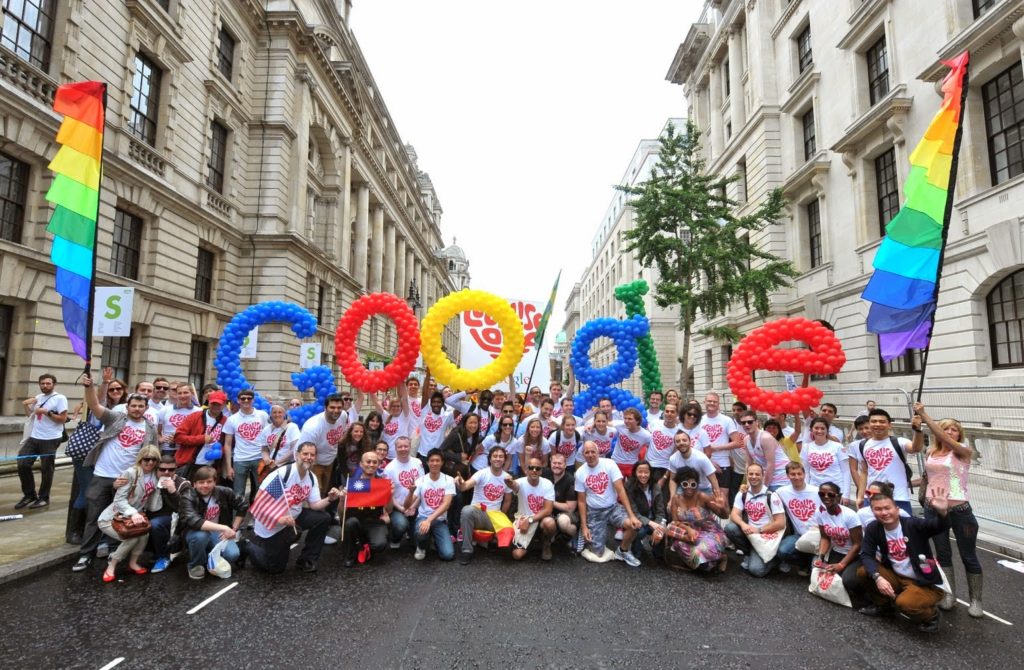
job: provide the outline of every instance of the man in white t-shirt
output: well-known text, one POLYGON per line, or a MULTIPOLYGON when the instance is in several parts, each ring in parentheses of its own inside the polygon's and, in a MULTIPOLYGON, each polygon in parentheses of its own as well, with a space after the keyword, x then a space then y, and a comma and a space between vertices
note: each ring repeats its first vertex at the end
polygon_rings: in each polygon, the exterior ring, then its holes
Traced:
POLYGON ((441 471, 445 458, 439 449, 433 449, 427 456, 428 474, 419 478, 412 487, 406 489, 408 495, 404 503, 404 507, 417 509, 417 515, 412 529, 416 543, 415 560, 423 560, 426 556, 427 547, 432 536, 440 558, 445 562, 454 559, 454 547, 446 518, 447 512, 456 493, 455 480, 441 471))
POLYGON ((399 437, 412 437, 416 423, 416 418, 412 411, 406 386, 398 386, 398 397, 392 398, 388 401, 388 407, 384 407, 374 398, 382 417, 382 428, 380 440, 388 444, 388 461, 396 459, 395 443, 399 437))
POLYGON ((516 493, 518 500, 518 510, 514 521, 515 535, 512 554, 513 560, 520 560, 526 556, 528 548, 538 528, 542 531, 542 560, 548 561, 552 559, 551 544, 557 530, 553 514, 555 495, 554 485, 550 480, 540 477, 544 467, 543 459, 533 456, 528 459, 525 469, 528 475, 510 483, 512 490, 516 493))
POLYGON ((851 457, 858 461, 857 499, 862 506, 868 504, 864 496, 868 481, 884 481, 893 484, 894 488, 893 498, 900 509, 912 514, 908 473, 907 456, 917 451, 910 440, 890 436, 891 418, 887 411, 878 407, 869 412, 868 423, 870 438, 853 443, 851 457))
POLYGON ((49 499, 55 468, 55 455, 61 441, 67 416, 68 405, 66 397, 55 390, 57 382, 56 377, 48 372, 39 377, 38 384, 41 392, 24 404, 30 418, 31 432, 18 452, 18 463, 17 468, 23 495, 22 499, 15 505, 15 510, 29 506, 31 510, 49 506, 49 499), (37 495, 32 467, 37 457, 40 461, 41 480, 37 495))
POLYGON ((316 463, 311 467, 322 492, 327 489, 329 476, 338 451, 338 444, 344 436, 348 427, 349 418, 344 406, 344 394, 336 393, 328 396, 324 401, 325 410, 307 419, 301 428, 299 443, 311 442, 317 445, 316 463))
POLYGON ((562 406, 561 402, 563 398, 563 389, 561 384, 557 381, 552 381, 549 386, 549 397, 553 404, 553 409, 552 416, 557 419, 562 416, 562 406))
POLYGON ((496 446, 490 449, 488 456, 488 467, 477 471, 467 480, 463 480, 460 474, 455 481, 460 491, 474 490, 471 504, 462 507, 460 522, 463 540, 459 561, 461 565, 466 565, 471 561, 473 552, 473 530, 496 531, 487 512, 507 512, 511 501, 511 489, 512 476, 503 469, 508 455, 504 447, 496 446))
MULTIPOLYGON (((717 499, 720 494, 720 486, 718 482, 715 466, 705 454, 694 448, 693 442, 688 433, 681 431, 673 437, 675 451, 670 457, 667 471, 662 478, 667 482, 669 494, 667 499, 671 500, 675 495, 677 487, 674 476, 679 470, 685 467, 692 467, 700 474, 699 487, 700 491, 717 499)), ((723 504, 727 504, 723 493, 723 504)))
POLYGON ((454 412, 445 409, 444 396, 439 392, 434 392, 429 399, 428 405, 421 410, 418 417, 419 433, 420 437, 417 451, 419 456, 424 458, 431 450, 439 448, 448 432, 454 425, 454 412))
POLYGON ((393 504, 394 508, 390 515, 389 542, 391 549, 399 549, 404 537, 409 530, 417 512, 416 506, 405 506, 409 489, 415 486, 415 482, 425 474, 420 459, 410 457, 411 441, 409 437, 403 435, 395 441, 396 458, 388 463, 382 475, 392 481, 393 504))
POLYGON ((709 439, 709 446, 705 448, 705 453, 716 466, 719 485, 727 498, 738 490, 743 478, 743 472, 737 472, 732 466, 730 455, 734 450, 742 450, 744 446, 743 434, 731 417, 720 413, 720 397, 716 392, 709 392, 705 398, 705 412, 700 421, 699 425, 709 439))
POLYGON ((316 481, 311 472, 311 467, 317 460, 317 445, 308 442, 300 445, 295 463, 288 464, 272 472, 262 483, 255 499, 249 510, 253 516, 257 540, 253 542, 243 540, 239 547, 241 554, 247 556, 254 566, 269 573, 282 573, 286 568, 291 545, 299 540, 303 530, 307 531, 302 550, 295 564, 296 568, 307 573, 316 572, 319 558, 330 522, 330 516, 324 510, 330 503, 340 499, 342 493, 333 487, 322 499, 316 481))
POLYGON ((777 489, 776 495, 781 499, 790 524, 795 532, 782 538, 778 551, 780 562, 780 572, 789 573, 790 565, 797 564, 800 576, 810 575, 808 568, 814 555, 796 550, 796 543, 799 538, 814 527, 814 518, 819 505, 818 488, 807 484, 805 468, 801 463, 789 462, 785 468, 790 484, 777 489))
POLYGON ((756 413, 750 410, 742 412, 740 420, 741 428, 745 434, 745 447, 747 455, 747 462, 753 462, 761 465, 765 473, 765 483, 770 490, 774 491, 788 483, 785 469, 789 459, 784 450, 775 438, 766 431, 762 430, 756 413))
POLYGON ((187 384, 183 384, 176 390, 173 404, 167 404, 160 413, 159 419, 160 443, 161 451, 174 454, 176 448, 174 441, 174 434, 186 417, 202 409, 193 405, 191 389, 187 384))
POLYGON ((585 462, 575 473, 575 489, 577 493, 578 510, 583 538, 592 554, 600 560, 606 552, 606 540, 609 527, 622 530, 622 539, 614 554, 615 559, 623 561, 632 567, 640 567, 640 562, 630 550, 634 536, 642 524, 635 515, 624 487, 621 471, 611 459, 600 458, 598 446, 593 441, 586 441, 582 453, 585 462))
POLYGON ((253 497, 257 486, 256 476, 257 468, 262 458, 263 444, 259 443, 258 438, 270 421, 268 413, 253 408, 255 392, 251 389, 243 389, 238 395, 239 410, 230 416, 222 428, 224 461, 226 465, 227 479, 233 480, 233 490, 237 496, 244 496, 247 479, 252 481, 253 497))
POLYGON ((784 532, 786 523, 785 513, 781 499, 764 485, 764 470, 758 463, 749 463, 746 474, 749 489, 745 492, 738 492, 735 497, 729 523, 725 527, 726 534, 738 549, 745 552, 741 567, 754 577, 766 577, 778 561, 777 556, 766 562, 753 547, 750 537, 758 534, 765 540, 769 540, 773 534, 780 534, 784 532))
POLYGON ((663 415, 663 410, 662 406, 663 398, 663 393, 658 390, 650 391, 647 404, 647 418, 649 422, 653 420, 661 420, 663 415))
MULTIPOLYGON (((662 482, 663 498, 668 493, 667 480, 665 476, 668 471, 670 458, 674 452, 674 438, 676 434, 683 431, 682 425, 678 420, 678 410, 676 404, 666 404, 662 411, 662 416, 660 420, 651 417, 650 410, 648 414, 648 430, 651 435, 651 442, 646 452, 646 459, 651 468, 651 478, 656 482, 662 482)), ((661 392, 652 392, 652 398, 661 392)))

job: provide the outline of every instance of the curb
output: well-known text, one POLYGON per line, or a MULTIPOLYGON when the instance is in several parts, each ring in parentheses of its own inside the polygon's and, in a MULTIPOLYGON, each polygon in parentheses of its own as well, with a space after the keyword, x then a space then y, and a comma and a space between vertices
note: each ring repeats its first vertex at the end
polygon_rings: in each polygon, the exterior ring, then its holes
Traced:
POLYGON ((977 546, 995 552, 1000 553, 1015 559, 1024 561, 1024 546, 1009 541, 980 531, 977 538, 977 546))
POLYGON ((34 556, 16 561, 0 568, 0 585, 12 582, 63 562, 70 557, 78 553, 78 545, 65 544, 57 548, 48 550, 34 556))

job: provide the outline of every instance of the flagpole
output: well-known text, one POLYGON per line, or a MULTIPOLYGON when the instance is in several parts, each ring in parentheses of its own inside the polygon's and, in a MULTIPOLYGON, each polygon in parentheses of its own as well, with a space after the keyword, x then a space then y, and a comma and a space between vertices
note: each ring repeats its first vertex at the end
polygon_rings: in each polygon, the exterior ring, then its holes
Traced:
POLYGON ((83 374, 87 375, 91 374, 92 343, 93 335, 93 323, 95 308, 95 283, 98 246, 97 242, 101 201, 104 160, 104 149, 106 130, 106 116, 108 101, 108 88, 106 83, 102 83, 103 89, 102 105, 103 109, 103 121, 100 136, 101 140, 100 155, 100 171, 99 182, 97 186, 97 203, 92 254, 92 263, 89 294, 88 299, 87 318, 85 338, 85 349, 87 356, 84 367, 83 374))
MULTIPOLYGON (((529 387, 532 382, 544 337, 547 331, 549 318, 554 306, 557 290, 560 281, 561 269, 560 269, 550 295, 535 336, 534 346, 535 348, 535 355, 531 370, 527 384, 526 395, 528 399, 529 387)), ((517 434, 522 421, 526 403, 523 401, 518 415, 516 425, 513 432, 513 438, 517 434)), ((540 407, 534 409, 539 413, 540 407)))
POLYGON ((970 64, 965 65, 962 81, 958 123, 954 138, 944 214, 936 278, 933 299, 935 306, 929 328, 927 343, 922 354, 922 362, 916 400, 920 402, 923 392, 926 372, 933 332, 935 325, 945 251, 953 205, 953 197, 955 191, 959 160, 959 152, 961 144, 963 131, 963 120, 969 85, 969 70, 970 64))

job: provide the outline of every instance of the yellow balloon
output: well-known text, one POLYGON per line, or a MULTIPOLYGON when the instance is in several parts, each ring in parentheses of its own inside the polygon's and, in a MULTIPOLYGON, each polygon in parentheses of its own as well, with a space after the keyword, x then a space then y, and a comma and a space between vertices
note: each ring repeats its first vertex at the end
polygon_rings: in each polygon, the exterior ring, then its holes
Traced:
POLYGON ((508 378, 514 371, 523 355, 525 338, 522 322, 507 300, 493 294, 478 290, 464 289, 441 299, 430 308, 420 325, 422 357, 432 376, 438 383, 458 389, 485 389, 508 378), (485 312, 496 322, 502 333, 502 351, 494 361, 476 370, 465 370, 454 365, 441 348, 441 337, 445 326, 451 318, 470 310, 485 312))

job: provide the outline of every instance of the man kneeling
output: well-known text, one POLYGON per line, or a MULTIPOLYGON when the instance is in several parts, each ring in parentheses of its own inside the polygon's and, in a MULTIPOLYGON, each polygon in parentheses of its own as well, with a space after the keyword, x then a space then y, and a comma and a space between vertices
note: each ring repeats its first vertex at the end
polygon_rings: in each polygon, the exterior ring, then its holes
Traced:
POLYGON ((551 542, 557 530, 553 514, 555 495, 554 486, 550 480, 541 478, 543 461, 535 456, 529 459, 526 466, 527 476, 514 481, 511 486, 518 496, 518 510, 514 524, 515 529, 514 546, 512 553, 513 559, 520 560, 526 556, 527 550, 538 528, 542 530, 542 560, 548 561, 552 559, 551 542))
POLYGON ((237 542, 238 532, 249 506, 244 496, 236 495, 231 488, 216 485, 216 470, 209 466, 201 466, 193 476, 193 487, 182 487, 179 505, 181 524, 185 530, 184 538, 189 550, 188 572, 192 579, 203 579, 206 571, 208 554, 217 543, 223 540, 228 541, 221 554, 224 559, 241 567, 244 562, 237 542))
MULTIPOLYGON (((475 530, 494 532, 503 530, 494 526, 494 518, 501 519, 497 515, 507 513, 511 500, 511 488, 512 476, 503 470, 508 452, 502 447, 496 446, 491 448, 488 454, 489 467, 477 471, 467 481, 457 476, 455 482, 460 491, 474 490, 471 504, 461 508, 461 528, 463 536, 463 544, 459 559, 460 564, 466 565, 470 562, 473 552, 473 534, 475 530)), ((504 523, 507 529, 507 516, 504 523)))
POLYGON ((589 544, 590 551, 599 558, 604 556, 608 528, 622 528, 623 536, 619 547, 614 553, 614 558, 625 562, 632 567, 640 567, 640 561, 629 551, 636 531, 642 524, 634 514, 623 484, 621 470, 611 459, 600 458, 597 443, 588 440, 583 447, 584 464, 575 473, 575 489, 577 493, 580 524, 585 542, 589 544))

